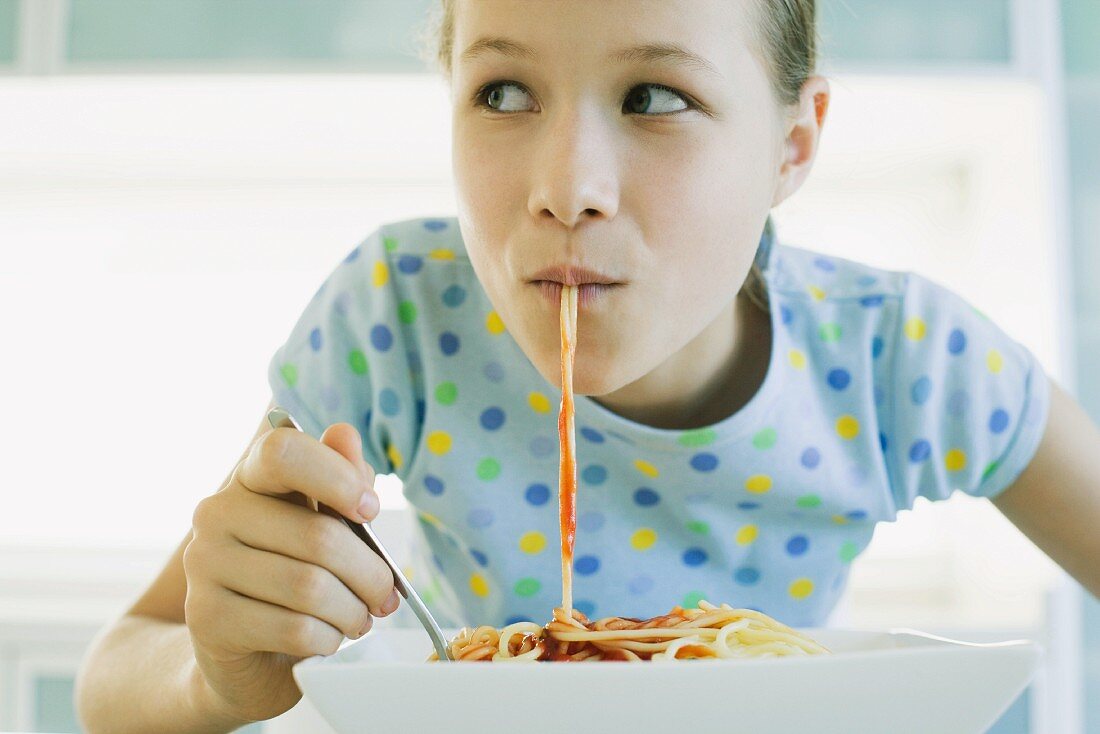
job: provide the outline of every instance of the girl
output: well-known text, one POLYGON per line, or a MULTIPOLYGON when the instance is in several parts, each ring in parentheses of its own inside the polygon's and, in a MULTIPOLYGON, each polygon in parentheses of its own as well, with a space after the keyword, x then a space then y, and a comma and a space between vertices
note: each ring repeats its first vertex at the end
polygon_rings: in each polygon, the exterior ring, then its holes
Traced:
POLYGON ((843 592, 851 561, 868 545, 877 521, 890 521, 917 498, 946 499, 955 489, 991 499, 1025 533, 1095 594, 1100 590, 1100 492, 1100 434, 1026 350, 950 292, 918 276, 880 270, 779 244, 768 212, 798 189, 810 172, 829 104, 829 84, 815 73, 814 0, 558 0, 443 0, 438 57, 451 87, 458 218, 396 222, 368 237, 331 273, 270 365, 273 401, 290 409, 308 433, 262 427, 220 491, 199 503, 189 537, 150 589, 98 643, 80 680, 80 710, 90 731, 215 731, 282 713, 299 699, 289 668, 302 656, 329 653, 398 605, 386 566, 334 519, 304 506, 308 495, 359 521, 377 514, 374 472, 395 472, 420 520, 415 580, 444 623, 503 624, 521 618, 545 621, 558 601, 555 408, 560 390, 558 308, 562 284, 581 285, 575 377, 579 476, 575 606, 586 614, 649 617, 703 599, 757 609, 793 626, 821 625, 843 592))

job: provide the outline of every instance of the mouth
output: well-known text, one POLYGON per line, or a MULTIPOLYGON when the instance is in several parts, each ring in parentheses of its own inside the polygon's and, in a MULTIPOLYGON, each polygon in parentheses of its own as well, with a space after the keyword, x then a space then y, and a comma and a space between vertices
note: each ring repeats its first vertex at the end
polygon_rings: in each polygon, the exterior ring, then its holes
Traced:
MULTIPOLYGON (((622 285, 618 283, 585 283, 577 286, 578 290, 578 309, 590 309, 622 285)), ((539 289, 547 302, 555 308, 560 308, 563 287, 563 283, 550 280, 538 280, 531 284, 539 289)))

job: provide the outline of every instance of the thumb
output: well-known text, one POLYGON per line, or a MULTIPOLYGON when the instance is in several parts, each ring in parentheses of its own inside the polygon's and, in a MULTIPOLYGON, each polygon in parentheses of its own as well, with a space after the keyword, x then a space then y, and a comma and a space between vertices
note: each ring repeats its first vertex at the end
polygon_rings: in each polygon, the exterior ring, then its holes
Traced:
POLYGON ((364 484, 367 489, 364 498, 364 504, 360 509, 364 516, 373 519, 379 511, 379 500, 374 490, 375 474, 373 469, 366 461, 363 454, 361 436, 355 427, 348 423, 331 424, 320 437, 320 442, 339 453, 346 459, 351 462, 364 478, 364 484))

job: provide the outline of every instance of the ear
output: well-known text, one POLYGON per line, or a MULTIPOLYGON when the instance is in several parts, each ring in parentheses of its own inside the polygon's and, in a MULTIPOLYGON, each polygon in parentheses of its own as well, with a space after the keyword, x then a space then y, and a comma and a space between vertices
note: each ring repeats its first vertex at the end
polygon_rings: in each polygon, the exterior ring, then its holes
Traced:
POLYGON ((798 190, 809 174, 816 154, 830 99, 829 83, 824 77, 815 75, 807 79, 802 88, 798 105, 786 118, 787 133, 782 147, 783 155, 772 206, 776 206, 798 190))

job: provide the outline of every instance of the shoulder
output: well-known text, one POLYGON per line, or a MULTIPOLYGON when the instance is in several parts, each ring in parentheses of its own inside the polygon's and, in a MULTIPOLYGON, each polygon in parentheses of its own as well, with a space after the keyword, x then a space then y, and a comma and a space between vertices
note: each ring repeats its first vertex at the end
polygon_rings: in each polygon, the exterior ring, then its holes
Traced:
POLYGON ((456 217, 419 217, 389 222, 380 226, 376 234, 381 251, 390 255, 399 261, 401 255, 427 257, 442 260, 457 258, 466 258, 466 250, 456 217))

